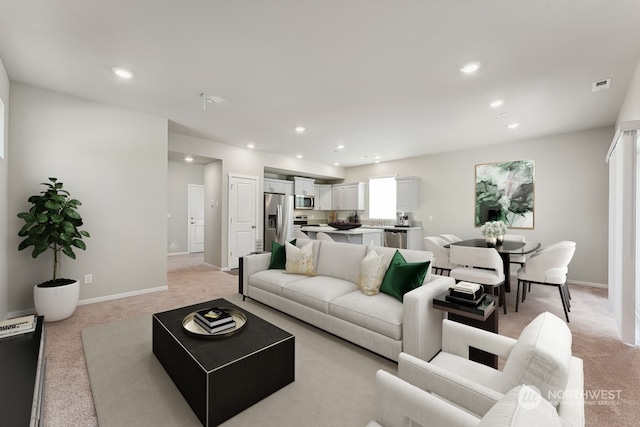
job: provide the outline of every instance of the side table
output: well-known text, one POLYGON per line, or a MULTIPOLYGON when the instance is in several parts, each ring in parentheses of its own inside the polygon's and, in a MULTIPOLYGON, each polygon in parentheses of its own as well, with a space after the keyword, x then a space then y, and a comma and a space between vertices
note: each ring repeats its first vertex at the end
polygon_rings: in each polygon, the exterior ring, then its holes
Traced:
MULTIPOLYGON (((433 307, 447 312, 448 319, 460 323, 495 333, 498 333, 498 310, 495 309, 497 304, 497 296, 486 294, 482 303, 475 307, 468 305, 448 301, 446 298, 450 291, 446 291, 433 299, 433 307)), ((469 353, 469 359, 486 365, 496 369, 498 368, 498 356, 470 346, 469 353)))

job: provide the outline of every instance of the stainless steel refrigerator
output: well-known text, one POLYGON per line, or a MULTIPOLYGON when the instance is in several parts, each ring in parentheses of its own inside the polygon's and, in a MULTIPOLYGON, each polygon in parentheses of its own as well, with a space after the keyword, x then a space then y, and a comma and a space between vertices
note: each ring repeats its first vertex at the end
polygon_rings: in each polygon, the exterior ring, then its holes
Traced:
POLYGON ((293 225, 293 215, 294 201, 293 196, 285 196, 284 194, 268 193, 264 193, 264 251, 271 252, 273 241, 282 244, 293 239, 294 232, 293 225))

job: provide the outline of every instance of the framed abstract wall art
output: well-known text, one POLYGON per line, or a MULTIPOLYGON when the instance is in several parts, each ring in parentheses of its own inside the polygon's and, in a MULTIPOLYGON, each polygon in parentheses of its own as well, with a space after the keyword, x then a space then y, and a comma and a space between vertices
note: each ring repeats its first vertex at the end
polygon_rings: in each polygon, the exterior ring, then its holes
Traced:
POLYGON ((475 176, 475 225, 480 226, 489 221, 503 221, 511 228, 534 228, 534 160, 521 160, 501 163, 480 164, 476 165, 475 176))

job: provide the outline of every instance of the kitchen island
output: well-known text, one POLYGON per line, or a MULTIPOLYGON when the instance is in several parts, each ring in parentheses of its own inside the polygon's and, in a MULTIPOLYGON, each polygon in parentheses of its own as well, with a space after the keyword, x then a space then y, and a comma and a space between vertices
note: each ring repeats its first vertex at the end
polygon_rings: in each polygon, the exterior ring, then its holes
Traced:
POLYGON ((318 232, 322 232, 326 233, 332 237, 334 241, 338 242, 365 245, 383 246, 383 229, 369 228, 360 227, 358 228, 347 230, 339 230, 329 226, 304 226, 299 229, 304 232, 312 239, 316 239, 316 235, 318 232))

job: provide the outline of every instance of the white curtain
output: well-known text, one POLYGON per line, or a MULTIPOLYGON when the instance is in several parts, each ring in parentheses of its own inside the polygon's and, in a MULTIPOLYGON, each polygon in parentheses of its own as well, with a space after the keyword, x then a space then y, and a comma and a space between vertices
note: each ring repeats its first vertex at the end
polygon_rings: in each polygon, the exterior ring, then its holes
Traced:
POLYGON ((640 276, 638 272, 639 263, 637 257, 640 240, 640 173, 638 129, 640 128, 640 122, 628 122, 621 124, 607 156, 609 167, 609 253, 608 272, 609 300, 623 341, 632 345, 640 345, 640 276))

